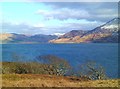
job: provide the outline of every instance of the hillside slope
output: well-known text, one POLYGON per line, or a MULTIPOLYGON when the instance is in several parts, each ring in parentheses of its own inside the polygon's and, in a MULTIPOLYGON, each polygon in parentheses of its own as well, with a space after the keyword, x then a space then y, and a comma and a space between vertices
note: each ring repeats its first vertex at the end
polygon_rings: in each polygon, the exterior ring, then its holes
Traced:
POLYGON ((4 34, 0 34, 0 39, 1 43, 46 43, 50 40, 57 38, 57 36, 55 35, 45 35, 39 34, 31 36, 28 36, 23 34, 9 33, 2 33, 4 34))
POLYGON ((116 87, 116 89, 117 89, 118 85, 119 87, 118 83, 119 79, 105 80, 85 80, 84 78, 72 77, 59 76, 49 75, 32 74, 3 74, 2 77, 2 86, 5 87, 97 87, 96 89, 98 89, 98 87, 104 87, 108 87, 108 89, 111 87, 116 87))
POLYGON ((118 22, 120 22, 120 18, 115 18, 111 20, 104 24, 100 26, 95 28, 95 29, 88 31, 82 34, 82 37, 81 35, 69 36, 71 37, 67 36, 67 38, 65 37, 64 36, 57 39, 55 39, 48 42, 55 43, 77 43, 86 42, 84 43, 89 42, 94 42, 94 43, 98 42, 103 43, 103 42, 108 43, 118 43, 118 32, 119 34, 118 22))

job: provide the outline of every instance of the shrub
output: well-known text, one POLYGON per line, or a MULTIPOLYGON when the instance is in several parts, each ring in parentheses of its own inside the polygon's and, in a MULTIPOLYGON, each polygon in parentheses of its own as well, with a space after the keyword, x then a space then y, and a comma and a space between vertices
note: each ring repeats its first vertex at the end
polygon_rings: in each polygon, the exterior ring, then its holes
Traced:
POLYGON ((52 55, 47 55, 43 56, 39 56, 35 59, 38 59, 36 60, 43 64, 47 64, 48 66, 49 67, 44 69, 46 70, 50 73, 48 74, 60 75, 64 75, 69 71, 70 67, 69 63, 65 60, 56 56, 52 55))
POLYGON ((80 73, 80 75, 83 76, 85 76, 93 80, 107 79, 109 77, 106 76, 104 68, 101 66, 92 61, 90 61, 82 65, 80 65, 80 70, 81 68, 80 73))
POLYGON ((2 71, 3 74, 9 74, 13 73, 20 74, 45 74, 46 72, 42 69, 46 66, 48 65, 43 65, 39 63, 31 62, 26 62, 28 63, 22 62, 3 62, 2 71))
POLYGON ((15 55, 11 55, 13 56, 13 61, 15 62, 3 62, 2 71, 3 74, 8 74, 12 73, 21 74, 44 74, 59 75, 65 75, 69 69, 70 67, 69 63, 65 60, 58 57, 52 55, 40 56, 36 57, 37 61, 35 62, 23 62, 21 61, 23 57, 22 57, 18 55, 14 54, 15 55))
POLYGON ((103 67, 99 65, 94 62, 90 61, 86 63, 85 63, 82 65, 80 65, 79 72, 78 74, 75 70, 74 72, 74 70, 66 60, 53 55, 49 55, 37 56, 35 60, 37 62, 22 62, 20 61, 22 57, 21 57, 17 55, 13 55, 13 58, 17 61, 13 62, 3 62, 2 71, 3 74, 8 74, 12 73, 21 74, 42 74, 59 75, 63 75, 78 76, 79 73, 81 78, 82 77, 88 78, 93 80, 102 79, 107 79, 107 77, 105 73, 105 71, 103 67))

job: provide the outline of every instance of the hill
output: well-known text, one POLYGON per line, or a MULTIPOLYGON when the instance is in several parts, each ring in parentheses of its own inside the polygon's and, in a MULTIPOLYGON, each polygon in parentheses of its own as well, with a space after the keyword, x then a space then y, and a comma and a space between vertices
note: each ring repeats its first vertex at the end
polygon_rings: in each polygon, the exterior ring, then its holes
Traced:
POLYGON ((118 43, 118 34, 119 32, 118 23, 120 20, 120 18, 115 18, 111 20, 104 24, 100 26, 99 26, 92 30, 84 32, 85 31, 81 31, 79 32, 79 30, 74 32, 74 31, 69 32, 62 36, 57 39, 50 40, 49 42, 54 43, 79 43, 83 42, 87 43, 88 42, 99 43, 97 42, 101 43, 105 42, 106 43, 118 43), (80 33, 81 32, 81 35, 80 33), (76 35, 73 35, 74 34, 76 35))
POLYGON ((118 43, 118 35, 120 31, 118 27, 118 22, 120 22, 120 18, 115 18, 111 20, 102 25, 97 27, 92 30, 87 31, 83 30, 73 30, 61 36, 53 35, 48 35, 38 34, 30 36, 22 34, 10 33, 6 33, 0 34, 0 39, 1 43, 50 43, 48 42, 53 43, 80 43, 84 42, 85 43, 90 43, 88 42, 93 43, 118 43))
POLYGON ((28 36, 23 34, 9 33, 2 33, 4 34, 0 34, 0 37, 1 43, 46 43, 50 40, 57 38, 59 36, 53 35, 47 35, 39 34, 31 36, 28 36))

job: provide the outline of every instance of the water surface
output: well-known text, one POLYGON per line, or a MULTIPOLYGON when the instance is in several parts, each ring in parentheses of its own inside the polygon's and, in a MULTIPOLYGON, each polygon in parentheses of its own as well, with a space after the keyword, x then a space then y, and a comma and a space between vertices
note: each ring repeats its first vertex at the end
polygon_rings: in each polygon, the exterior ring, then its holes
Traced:
POLYGON ((102 44, 98 43, 89 43, 87 44, 3 44, 2 47, 2 61, 14 61, 16 60, 14 56, 17 55, 19 55, 20 58, 19 59, 23 61, 35 61, 35 58, 40 55, 49 55, 47 54, 55 55, 69 61, 68 62, 72 65, 72 66, 77 67, 77 65, 84 63, 87 61, 92 60, 99 64, 101 64, 104 68, 105 66, 106 72, 107 70, 107 75, 112 78, 116 78, 118 74, 118 44, 115 43, 111 44, 107 43, 102 44))

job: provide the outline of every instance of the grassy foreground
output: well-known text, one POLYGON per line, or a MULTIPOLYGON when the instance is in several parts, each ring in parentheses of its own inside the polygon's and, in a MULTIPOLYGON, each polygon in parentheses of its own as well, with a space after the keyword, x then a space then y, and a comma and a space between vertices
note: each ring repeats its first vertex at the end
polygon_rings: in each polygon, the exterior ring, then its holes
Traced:
POLYGON ((116 87, 120 86, 119 84, 118 86, 118 81, 120 81, 119 79, 103 80, 88 80, 84 78, 70 77, 50 75, 34 74, 3 74, 2 77, 2 86, 5 87, 116 87))

